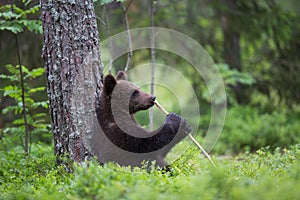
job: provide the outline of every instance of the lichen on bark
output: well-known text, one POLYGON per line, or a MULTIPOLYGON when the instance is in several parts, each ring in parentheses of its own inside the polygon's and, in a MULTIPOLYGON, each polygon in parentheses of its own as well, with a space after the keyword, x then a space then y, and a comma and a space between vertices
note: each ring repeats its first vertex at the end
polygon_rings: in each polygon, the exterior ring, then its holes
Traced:
POLYGON ((86 139, 92 130, 92 120, 95 116, 95 101, 102 88, 102 79, 103 70, 100 55, 100 51, 96 19, 92 0, 74 1, 76 0, 60 0, 56 1, 48 0, 41 0, 41 7, 44 35, 43 57, 45 64, 50 113, 52 124, 52 129, 54 141, 54 152, 59 157, 67 155, 71 159, 77 161, 83 161, 90 158, 91 154, 86 139))

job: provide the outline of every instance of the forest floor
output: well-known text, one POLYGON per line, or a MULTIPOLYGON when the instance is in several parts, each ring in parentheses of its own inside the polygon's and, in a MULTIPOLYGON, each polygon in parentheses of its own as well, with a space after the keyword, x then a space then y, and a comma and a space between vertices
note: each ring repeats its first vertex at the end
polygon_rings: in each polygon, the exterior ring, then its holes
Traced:
POLYGON ((166 199, 260 199, 300 199, 299 193, 300 189, 300 145, 294 145, 287 149, 278 148, 272 152, 267 148, 260 149, 254 153, 244 153, 233 156, 212 156, 218 168, 213 167, 199 152, 197 148, 191 148, 183 155, 173 163, 172 174, 153 169, 150 173, 146 169, 121 167, 111 163, 101 166, 95 160, 81 165, 74 164, 72 173, 68 173, 61 167, 56 166, 52 146, 34 144, 30 155, 24 154, 21 147, 17 148, 8 152, 1 151, 0 185, 0 199, 6 200, 13 199, 70 199, 74 200, 81 199, 166 199))

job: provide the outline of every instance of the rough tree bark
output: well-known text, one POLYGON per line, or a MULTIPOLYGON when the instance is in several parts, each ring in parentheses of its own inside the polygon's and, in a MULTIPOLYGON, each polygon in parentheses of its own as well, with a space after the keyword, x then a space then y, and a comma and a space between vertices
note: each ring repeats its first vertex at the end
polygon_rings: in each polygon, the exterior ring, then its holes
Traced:
POLYGON ((103 70, 100 57, 100 48, 95 14, 94 9, 93 0, 83 0, 79 1, 73 0, 59 0, 55 1, 49 0, 41 0, 41 14, 43 23, 44 37, 43 56, 46 66, 47 89, 54 142, 54 151, 60 164, 65 156, 72 160, 80 162, 90 158, 91 152, 87 139, 90 137, 93 131, 93 122, 96 117, 95 110, 95 105, 102 88, 102 82, 103 70))

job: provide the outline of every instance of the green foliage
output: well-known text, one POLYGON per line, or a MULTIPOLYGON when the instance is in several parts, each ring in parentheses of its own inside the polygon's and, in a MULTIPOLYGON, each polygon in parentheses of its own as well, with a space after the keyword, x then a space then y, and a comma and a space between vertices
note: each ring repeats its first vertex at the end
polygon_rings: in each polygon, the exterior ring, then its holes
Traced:
MULTIPOLYGON (((279 96, 281 101, 291 105, 299 103, 299 88, 300 80, 297 76, 300 72, 299 46, 300 26, 299 20, 300 16, 296 9, 299 7, 299 0, 297 4, 291 0, 285 1, 263 0, 259 1, 239 0, 240 1, 227 0, 221 3, 217 0, 209 1, 194 1, 190 0, 184 2, 178 1, 169 1, 159 2, 159 6, 155 14, 155 22, 156 26, 166 27, 174 29, 190 36, 202 45, 216 63, 225 63, 224 53, 234 48, 234 44, 239 46, 239 53, 232 51, 232 63, 235 60, 240 60, 241 71, 252 75, 256 79, 256 83, 242 92, 247 98, 251 96, 252 88, 258 90, 267 96, 275 89, 279 96), (232 33, 236 32, 239 36, 238 40, 231 43, 230 47, 224 47, 224 27, 228 27, 232 33)), ((142 2, 138 7, 141 11, 135 15, 137 19, 132 17, 131 25, 140 24, 146 27, 149 23, 149 18, 142 18, 144 9, 142 2)), ((193 77, 193 84, 198 85, 199 81, 193 77)))
POLYGON ((255 83, 255 81, 252 75, 248 73, 242 72, 237 71, 239 70, 234 69, 230 69, 228 65, 224 64, 220 64, 219 63, 218 68, 221 74, 225 84, 228 86, 234 86, 238 83, 245 85, 251 85, 255 83))
POLYGON ((242 151, 250 151, 252 152, 263 147, 269 146, 272 150, 278 147, 287 147, 292 144, 300 143, 300 125, 298 121, 300 113, 295 111, 291 112, 288 110, 275 110, 268 112, 264 112, 249 106, 236 106, 228 110, 225 124, 220 138, 214 150, 214 151, 222 154, 227 153, 238 153, 242 151))
MULTIPOLYGON (((282 149, 278 148, 272 152, 266 148, 258 150, 255 154, 241 154, 235 157, 222 157, 214 158, 219 168, 216 169, 210 166, 208 161, 203 158, 198 156, 199 152, 193 150, 189 161, 199 164, 194 169, 187 174, 173 168, 173 177, 169 173, 165 173, 155 170, 148 172, 144 169, 136 168, 132 169, 118 166, 111 163, 101 166, 95 161, 90 161, 84 164, 74 166, 74 174, 68 174, 60 167, 54 166, 55 158, 52 153, 52 148, 45 146, 34 144, 31 156, 25 155, 19 147, 9 152, 0 152, 1 159, 0 160, 1 167, 0 172, 0 199, 67 199, 128 199, 132 200, 139 199, 202 199, 206 200, 215 199, 279 199, 299 199, 298 194, 300 187, 300 170, 299 166, 300 154, 300 145, 291 146, 289 149, 282 149)), ((184 170, 182 160, 175 164, 180 170, 184 170)))
POLYGON ((61 167, 55 167, 55 158, 53 154, 53 149, 49 146, 43 146, 39 144, 32 145, 32 151, 31 155, 25 154, 21 148, 16 148, 8 152, 0 151, 0 166, 1 164, 0 173, 0 199, 10 200, 17 199, 54 199, 52 198, 62 199, 63 194, 58 191, 62 184, 68 183, 68 176, 61 167))
POLYGON ((237 31, 241 37, 241 42, 242 70, 250 73, 256 78, 257 82, 254 88, 259 90, 268 96, 274 89, 279 95, 280 99, 290 106, 298 103, 299 95, 299 80, 297 76, 300 72, 300 60, 297 52, 299 52, 299 42, 296 38, 300 37, 299 13, 292 9, 286 11, 285 6, 289 5, 292 1, 277 1, 271 0, 253 1, 241 0, 234 3, 238 12, 234 12, 228 7, 218 4, 216 0, 214 7, 228 14, 230 23, 229 24, 230 28, 237 31))
MULTIPOLYGON (((24 9, 13 4, 13 12, 11 7, 12 6, 8 4, 0 7, 0 31, 6 30, 16 34, 24 31, 25 27, 28 30, 37 34, 42 34, 42 25, 41 20, 28 19, 28 16, 36 13, 39 11, 40 7, 41 6, 37 5, 24 9)), ((26 7, 29 5, 31 1, 22 1, 22 2, 26 7)))
MULTIPOLYGON (((219 63, 216 66, 218 69, 224 83, 227 100, 232 104, 237 104, 237 101, 234 94, 232 90, 232 86, 237 86, 235 85, 240 84, 244 86, 252 86, 256 82, 254 78, 250 73, 244 72, 239 72, 238 70, 234 69, 230 69, 228 65, 219 63)), ((210 92, 212 93, 209 93, 207 86, 204 82, 198 78, 195 77, 195 73, 197 77, 199 75, 193 71, 191 71, 187 73, 191 79, 192 83, 197 81, 195 90, 199 93, 201 93, 200 101, 201 100, 206 102, 211 103, 211 96, 219 96, 214 94, 220 92, 219 90, 219 86, 212 87, 214 83, 215 82, 209 83, 211 87, 215 89, 210 92)), ((222 99, 217 99, 216 101, 222 102, 222 99)))
MULTIPOLYGON (((170 199, 262 199, 284 199, 288 198, 292 199, 296 198, 300 187, 299 180, 299 168, 298 168, 300 152, 299 146, 295 146, 290 150, 282 150, 278 149, 273 153, 264 149, 259 150, 256 154, 241 155, 235 158, 227 158, 217 160, 219 169, 211 168, 206 160, 201 160, 200 168, 196 169, 195 173, 186 175, 180 173, 173 176, 156 171, 148 172, 138 169, 129 169, 110 164, 101 167, 94 163, 90 163, 89 167, 76 167, 74 177, 70 188, 73 193, 69 197, 72 199, 170 199), (282 192, 288 188, 292 191, 287 194, 282 192)), ((193 157, 194 161, 199 163, 198 157, 193 157)))
MULTIPOLYGON (((25 91, 24 92, 26 106, 27 116, 27 120, 29 125, 30 133, 34 135, 41 134, 49 133, 50 125, 45 121, 46 114, 45 109, 49 108, 47 100, 38 100, 34 99, 42 92, 45 92, 45 86, 35 86, 30 83, 35 79, 40 76, 44 74, 44 68, 38 68, 30 70, 24 66, 22 66, 23 73, 24 87, 25 91), (38 110, 40 112, 34 112, 38 110)), ((2 110, 2 115, 7 115, 13 113, 17 117, 12 123, 12 125, 1 130, 5 135, 10 135, 14 137, 19 137, 23 134, 25 129, 24 124, 24 119, 25 118, 21 117, 23 112, 22 95, 22 90, 20 84, 20 79, 19 66, 5 65, 6 69, 8 70, 8 74, 1 74, 0 79, 9 81, 9 84, 4 86, 0 90, 4 97, 12 98, 15 102, 15 105, 10 105, 2 110)), ((1 147, 6 147, 10 141, 4 139, 0 142, 4 145, 1 147)))
POLYGON ((241 72, 235 69, 231 69, 227 64, 217 64, 217 66, 218 68, 225 85, 226 95, 229 102, 229 103, 233 104, 237 104, 237 101, 235 96, 232 90, 232 87, 237 86, 237 84, 239 84, 245 86, 252 86, 256 82, 253 76, 249 73, 245 72, 241 72))

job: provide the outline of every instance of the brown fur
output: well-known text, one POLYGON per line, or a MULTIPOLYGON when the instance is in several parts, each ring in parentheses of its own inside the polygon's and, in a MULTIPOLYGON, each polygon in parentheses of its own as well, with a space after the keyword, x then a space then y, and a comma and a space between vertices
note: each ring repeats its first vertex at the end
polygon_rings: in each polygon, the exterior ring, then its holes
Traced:
MULTIPOLYGON (((155 97, 149 94, 144 93, 135 85, 125 80, 126 76, 124 72, 119 72, 116 79, 111 75, 107 75, 104 80, 104 87, 101 95, 100 104, 97 109, 97 115, 100 126, 105 135, 114 145, 123 150, 129 152, 142 154, 146 156, 140 158, 152 161, 156 161, 157 166, 166 166, 164 159, 169 151, 186 136, 186 132, 190 132, 191 130, 190 126, 186 124, 186 121, 178 115, 171 113, 166 117, 165 121, 159 129, 151 132, 144 129, 133 119, 133 114, 141 110, 145 110, 154 105, 155 97)), ((135 163, 129 163, 131 165, 138 165, 135 163)))

